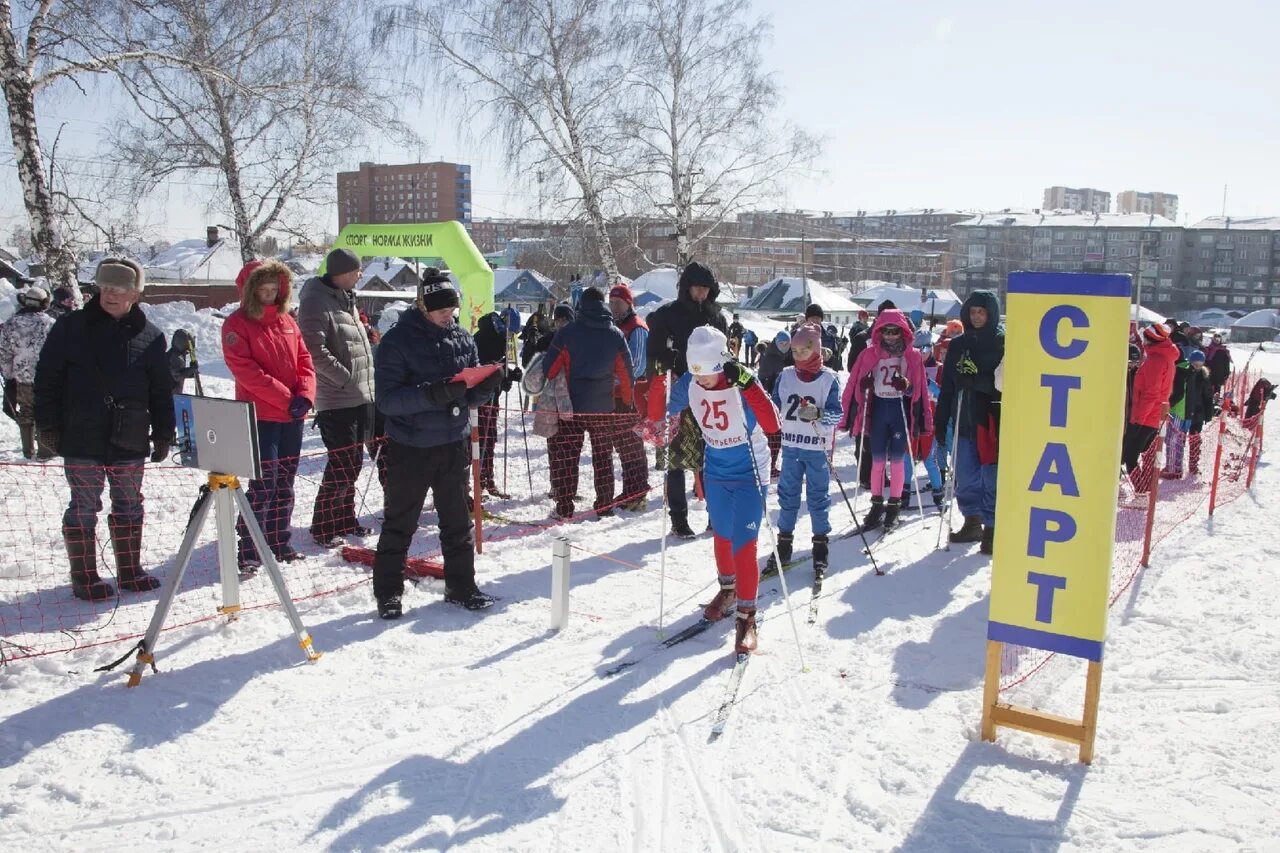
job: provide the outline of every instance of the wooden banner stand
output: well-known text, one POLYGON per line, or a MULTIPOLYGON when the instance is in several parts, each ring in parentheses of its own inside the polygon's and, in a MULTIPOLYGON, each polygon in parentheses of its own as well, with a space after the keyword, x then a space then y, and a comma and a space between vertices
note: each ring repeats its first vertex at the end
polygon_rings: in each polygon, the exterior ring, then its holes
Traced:
POLYGON ((997 727, 1001 726, 1079 744, 1079 761, 1091 765, 1093 758, 1102 673, 1102 662, 1088 661, 1083 719, 1076 720, 1045 712, 998 702, 1000 667, 1003 643, 989 639, 987 648, 981 734, 984 741, 995 741, 997 727))

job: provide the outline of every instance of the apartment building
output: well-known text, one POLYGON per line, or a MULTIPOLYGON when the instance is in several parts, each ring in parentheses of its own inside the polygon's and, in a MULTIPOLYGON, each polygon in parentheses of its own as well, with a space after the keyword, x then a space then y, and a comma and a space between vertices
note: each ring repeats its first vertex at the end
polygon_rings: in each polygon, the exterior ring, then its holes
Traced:
POLYGON ((1073 188, 1062 186, 1054 186, 1045 189, 1042 209, 1087 212, 1105 214, 1110 211, 1111 201, 1111 193, 1091 188, 1073 188))
POLYGON ((1190 298, 1188 307, 1200 308, 1219 307, 1231 310, 1251 310, 1280 307, 1280 217, 1237 218, 1217 216, 1203 219, 1184 231, 1182 246, 1182 268, 1185 292, 1190 298))
POLYGON ((1158 192, 1141 192, 1133 190, 1129 190, 1118 193, 1117 198, 1117 213, 1141 213, 1152 214, 1176 221, 1178 212, 1178 196, 1174 194, 1158 192))
POLYGON ((439 162, 390 165, 362 162, 357 171, 337 173, 337 192, 339 228, 354 223, 373 224, 448 221, 455 220, 468 224, 471 219, 471 169, 469 165, 439 162))
POLYGON ((1162 312, 1161 304, 1173 309, 1190 302, 1181 277, 1183 229, 1170 220, 1152 215, 1083 213, 1060 211, 1005 211, 981 214, 952 228, 951 286, 961 297, 979 288, 995 290, 1004 295, 1008 273, 1018 271, 1061 271, 1129 274, 1142 285, 1142 302, 1162 312))

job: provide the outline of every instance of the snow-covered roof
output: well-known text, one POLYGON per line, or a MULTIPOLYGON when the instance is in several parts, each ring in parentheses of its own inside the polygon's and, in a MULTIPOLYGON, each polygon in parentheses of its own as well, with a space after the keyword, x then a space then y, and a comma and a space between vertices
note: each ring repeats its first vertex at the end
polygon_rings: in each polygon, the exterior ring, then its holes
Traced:
POLYGON ((299 276, 312 276, 316 274, 320 265, 325 260, 325 255, 316 253, 303 253, 291 254, 287 251, 276 258, 285 263, 299 276))
POLYGON ((243 265, 239 245, 229 240, 219 240, 211 248, 203 238, 178 242, 157 254, 145 267, 145 276, 152 281, 185 282, 233 282, 243 265))
POLYGON ((1108 213, 1096 214, 1088 212, 1053 210, 1002 210, 981 213, 973 218, 957 223, 955 227, 1042 227, 1049 228, 1072 227, 1101 228, 1179 228, 1177 223, 1165 217, 1142 213, 1108 213))
POLYGON ((1197 229, 1237 230, 1271 230, 1280 231, 1280 216, 1260 217, 1230 217, 1214 216, 1203 219, 1190 227, 1197 229))
POLYGON ((0 245, 0 260, 12 261, 21 259, 21 253, 17 247, 12 245, 0 245))
POLYGON ((663 300, 674 300, 677 296, 677 286, 680 274, 678 270, 671 268, 656 268, 640 275, 633 281, 631 286, 634 294, 651 293, 663 300))
POLYGON ((554 283, 552 280, 533 269, 503 268, 493 269, 494 279, 494 294, 500 293, 526 273, 549 290, 554 283))
POLYGON ((1165 316, 1157 312, 1145 307, 1135 304, 1131 304, 1131 320, 1143 324, 1148 324, 1161 323, 1165 320, 1165 316))
POLYGON ((754 295, 740 305, 743 310, 802 312, 810 303, 818 303, 827 313, 846 312, 855 312, 860 308, 851 299, 812 279, 796 277, 779 277, 761 286, 754 295))
POLYGON ((362 290, 376 279, 381 281, 386 285, 390 286, 395 278, 407 270, 411 273, 414 280, 414 285, 416 289, 417 275, 413 269, 413 265, 399 260, 385 260, 374 262, 365 267, 362 276, 356 286, 356 290, 362 290))
POLYGON ((1243 328, 1280 329, 1280 310, 1274 309, 1263 309, 1249 313, 1232 323, 1231 328, 1243 328))

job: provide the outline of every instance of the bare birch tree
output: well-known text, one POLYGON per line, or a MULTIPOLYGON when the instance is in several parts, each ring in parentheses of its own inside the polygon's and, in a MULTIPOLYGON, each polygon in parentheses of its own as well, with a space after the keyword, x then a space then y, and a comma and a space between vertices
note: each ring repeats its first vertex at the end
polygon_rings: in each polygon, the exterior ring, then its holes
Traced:
POLYGON ((621 124, 634 144, 634 163, 623 170, 641 206, 663 211, 675 230, 678 266, 683 267, 706 237, 732 215, 768 200, 797 170, 809 166, 820 151, 820 143, 801 130, 781 123, 776 115, 779 93, 775 79, 763 70, 762 50, 770 34, 766 19, 752 17, 749 0, 636 0, 635 82, 640 92, 621 124))
POLYGON ((121 120, 116 136, 120 161, 131 165, 144 191, 175 175, 207 174, 217 179, 213 207, 230 215, 245 262, 255 257, 259 242, 268 229, 303 234, 303 221, 334 194, 333 166, 372 130, 407 141, 413 136, 388 107, 389 88, 366 52, 358 49, 369 39, 350 3, 322 0, 165 0, 167 14, 154 18, 148 27, 157 40, 171 41, 187 62, 181 65, 143 60, 132 64, 121 79, 138 112, 121 120))
POLYGON ((477 112, 487 112, 513 172, 561 179, 569 189, 568 210, 557 211, 568 218, 584 217, 597 247, 600 265, 612 280, 619 274, 608 223, 617 206, 620 167, 628 143, 616 120, 618 108, 628 98, 632 85, 627 64, 628 4, 614 0, 421 0, 389 7, 380 14, 378 30, 389 39, 402 39, 419 57, 426 56, 427 69, 443 85, 470 96, 477 112))
POLYGON ((61 232, 58 207, 45 164, 37 122, 36 97, 64 81, 77 85, 85 77, 120 74, 131 62, 146 61, 182 66, 190 61, 172 52, 167 41, 140 37, 138 27, 159 12, 153 4, 139 0, 17 0, 0 0, 0 89, 4 93, 10 136, 16 158, 25 209, 29 219, 33 248, 44 261, 49 278, 57 285, 76 286, 76 256, 61 232))

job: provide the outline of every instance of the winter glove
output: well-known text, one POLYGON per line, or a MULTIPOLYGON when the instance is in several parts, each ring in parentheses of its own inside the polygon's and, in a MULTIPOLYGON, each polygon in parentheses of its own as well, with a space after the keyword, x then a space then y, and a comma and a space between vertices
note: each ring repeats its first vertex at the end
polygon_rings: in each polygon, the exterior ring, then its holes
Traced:
POLYGON ((908 391, 910 384, 906 378, 900 373, 896 373, 891 379, 890 384, 895 390, 904 393, 908 391))
POLYGON ((158 438, 153 440, 153 451, 150 457, 150 462, 163 462, 168 458, 172 440, 168 438, 158 438))
POLYGON ((311 402, 303 396, 297 395, 292 398, 287 409, 289 416, 294 420, 302 419, 312 407, 311 402))
POLYGON ((419 386, 423 391, 429 403, 444 408, 462 399, 466 393, 467 389, 465 382, 460 381, 443 381, 432 383, 424 383, 419 386))
POLYGON ((512 366, 507 369, 507 377, 512 383, 520 382, 523 377, 522 369, 516 366, 512 366))
POLYGON ((11 379, 4 382, 3 391, 3 413, 10 418, 16 421, 17 419, 16 405, 17 385, 16 380, 11 379))
POLYGON ((821 410, 817 407, 815 403, 806 403, 798 407, 797 416, 802 422, 813 423, 819 420, 821 416, 821 410))
POLYGON ((723 369, 726 379, 730 386, 747 387, 754 379, 754 375, 736 362, 729 361, 724 364, 723 369))
POLYGON ((956 364, 957 383, 960 387, 968 389, 973 389, 978 371, 977 365, 967 353, 956 364))

